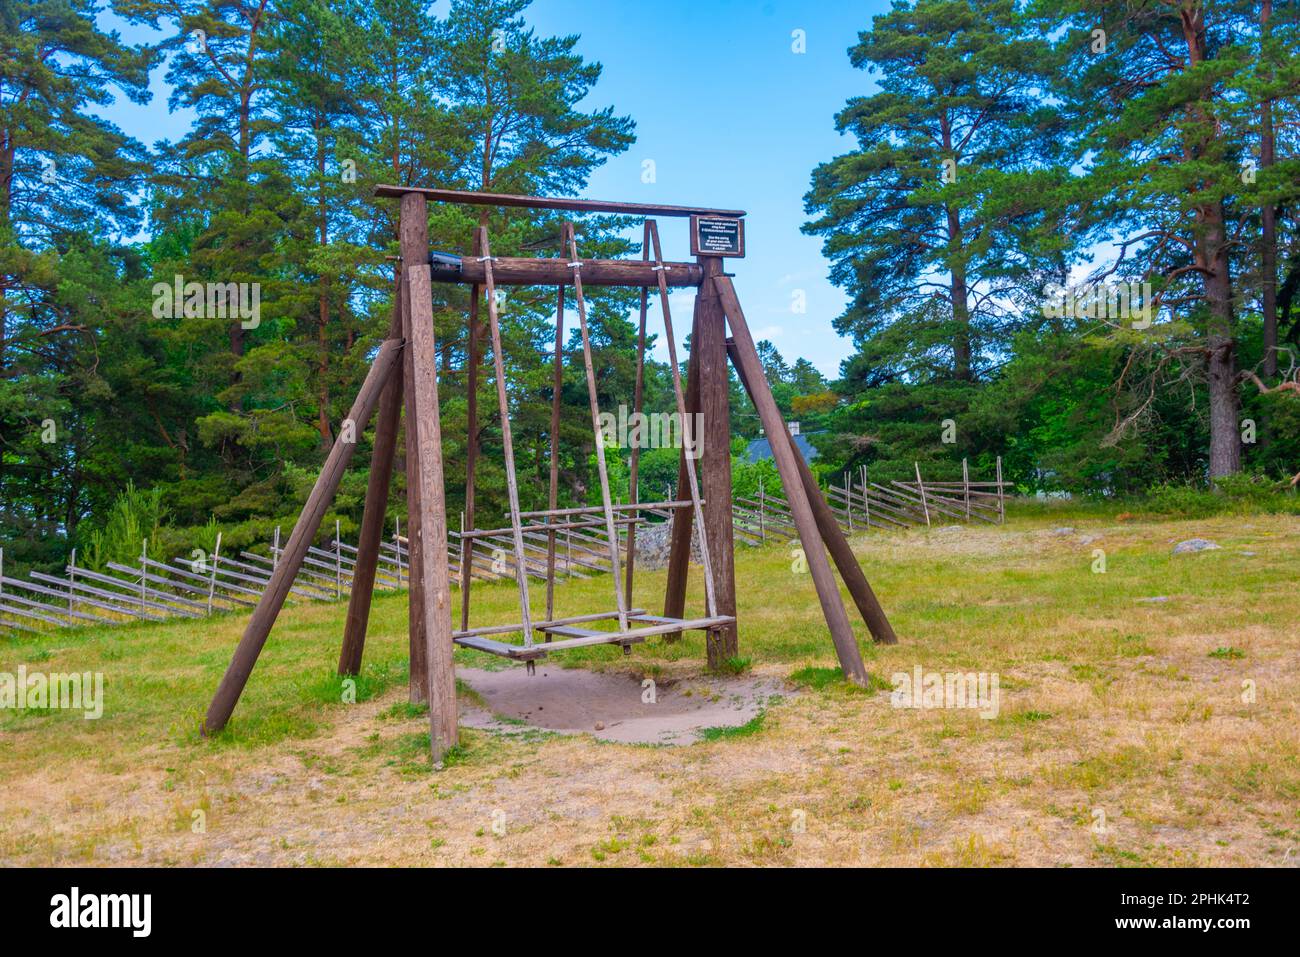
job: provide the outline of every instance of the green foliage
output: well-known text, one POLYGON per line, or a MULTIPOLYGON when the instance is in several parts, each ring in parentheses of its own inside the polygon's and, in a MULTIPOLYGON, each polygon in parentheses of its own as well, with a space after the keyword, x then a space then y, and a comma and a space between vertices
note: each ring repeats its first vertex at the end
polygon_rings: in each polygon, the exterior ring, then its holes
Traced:
POLYGON ((78 565, 95 570, 103 570, 108 562, 137 563, 146 539, 152 540, 156 548, 158 532, 166 514, 162 504, 161 488, 144 491, 136 489, 133 482, 128 481, 126 489, 114 502, 101 526, 91 528, 83 527, 82 546, 78 556, 78 565))
POLYGON ((1152 489, 1145 500, 1145 507, 1154 513, 1190 517, 1203 517, 1225 513, 1279 513, 1300 514, 1300 497, 1287 481, 1276 481, 1260 475, 1242 474, 1219 479, 1213 489, 1185 484, 1163 484, 1152 489))

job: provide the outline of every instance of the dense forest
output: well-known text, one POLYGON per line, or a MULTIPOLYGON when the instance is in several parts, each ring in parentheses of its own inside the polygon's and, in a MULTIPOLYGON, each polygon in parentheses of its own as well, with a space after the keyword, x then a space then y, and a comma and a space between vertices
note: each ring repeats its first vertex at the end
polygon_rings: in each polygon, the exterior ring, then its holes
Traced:
MULTIPOLYGON (((561 196, 581 193, 594 169, 635 142, 635 117, 586 106, 602 70, 576 53, 578 36, 541 36, 528 24, 528 0, 454 0, 441 18, 420 0, 0 0, 5 31, 0 70, 0 536, 8 562, 54 568, 77 546, 86 562, 128 556, 146 534, 176 553, 211 545, 217 527, 235 547, 267 541, 271 527, 291 524, 391 318, 396 209, 370 197, 378 182, 561 196), (101 115, 114 96, 147 102, 150 71, 164 70, 168 107, 192 110, 194 124, 178 142, 136 143, 101 115), (232 317, 190 312, 167 290, 190 283, 256 284, 256 311, 232 317), (131 46, 102 24, 104 10, 162 31, 158 45, 131 46)), ((849 304, 836 321, 846 353, 837 381, 764 342, 760 352, 780 406, 812 437, 825 475, 864 465, 882 479, 905 477, 918 461, 929 479, 959 476, 962 458, 987 477, 997 455, 1020 490, 1124 497, 1176 486, 1283 489, 1300 468, 1300 10, 1295 3, 1250 0, 898 0, 846 53, 868 91, 825 119, 845 134, 848 151, 808 171, 806 232, 817 237, 849 304)), ((555 290, 516 289, 499 304, 524 507, 545 504, 555 290)), ((463 503, 468 359, 491 363, 485 344, 467 341, 468 290, 445 285, 435 306, 451 511, 463 503)), ((467 254, 473 225, 489 225, 496 255, 560 255, 558 219, 536 211, 433 206, 432 247, 467 254)), ((636 363, 635 293, 592 289, 590 318, 603 409, 631 403, 636 363)), ((581 362, 565 364, 562 485, 568 503, 590 499, 594 449, 581 362)), ((487 417, 479 433, 478 511, 489 519, 506 500, 498 423, 487 417)), ((589 215, 577 224, 584 257, 638 255, 632 221, 589 215)), ((346 532, 359 520, 369 440, 364 439, 335 507, 346 532)), ((677 476, 677 451, 660 448, 641 457, 642 494, 659 495, 677 476)), ((736 483, 742 489, 764 471, 743 458, 757 421, 733 416, 736 483)), ((666 367, 649 363, 645 408, 673 408, 666 367)), ((479 376, 479 410, 496 410, 491 376, 479 376)), ((627 470, 613 457, 616 489, 627 496, 627 470)))

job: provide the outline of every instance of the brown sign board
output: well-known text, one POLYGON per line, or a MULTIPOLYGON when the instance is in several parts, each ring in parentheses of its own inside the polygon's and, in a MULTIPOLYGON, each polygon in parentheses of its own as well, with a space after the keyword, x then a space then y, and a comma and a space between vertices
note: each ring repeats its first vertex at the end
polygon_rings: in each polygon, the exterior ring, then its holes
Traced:
POLYGON ((744 257, 744 220, 740 218, 712 216, 692 215, 690 221, 691 254, 698 256, 744 257))

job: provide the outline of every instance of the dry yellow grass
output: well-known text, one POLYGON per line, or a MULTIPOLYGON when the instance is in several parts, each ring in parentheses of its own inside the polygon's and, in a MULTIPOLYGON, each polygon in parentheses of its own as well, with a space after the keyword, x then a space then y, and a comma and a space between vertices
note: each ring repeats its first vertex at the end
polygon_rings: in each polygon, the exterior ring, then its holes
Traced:
MULTIPOLYGON (((1300 519, 1273 515, 1138 523, 1072 516, 1075 532, 1056 534, 1050 518, 1017 519, 1005 527, 870 534, 854 544, 902 640, 895 648, 864 647, 870 672, 885 679, 898 671, 979 671, 1000 675, 1000 713, 986 721, 972 711, 893 709, 887 691, 861 692, 821 679, 783 700, 746 732, 675 749, 599 743, 589 738, 467 731, 456 759, 437 773, 428 767, 424 720, 404 706, 405 597, 378 598, 360 704, 341 704, 331 674, 341 629, 343 605, 297 605, 283 615, 226 737, 204 742, 193 730, 244 623, 242 618, 73 632, 0 645, 0 670, 103 671, 106 679, 106 715, 96 722, 63 712, 0 712, 0 861, 7 864, 834 865, 1297 865, 1300 861, 1300 629, 1297 624, 1300 519), (1222 550, 1172 557, 1172 542, 1196 536, 1214 539, 1222 550), (1105 550, 1106 573, 1091 571, 1098 547, 1105 550)), ((779 677, 835 663, 810 580, 792 571, 786 548, 740 552, 741 648, 757 675, 779 677)), ((671 676, 698 673, 704 655, 700 638, 651 643, 626 658, 606 647, 569 655, 568 664, 671 676)), ((561 587, 561 614, 604 608, 607 579, 561 587)), ((508 620, 513 585, 476 591, 476 621, 508 620)), ((640 575, 637 603, 658 605, 662 574, 640 575)))

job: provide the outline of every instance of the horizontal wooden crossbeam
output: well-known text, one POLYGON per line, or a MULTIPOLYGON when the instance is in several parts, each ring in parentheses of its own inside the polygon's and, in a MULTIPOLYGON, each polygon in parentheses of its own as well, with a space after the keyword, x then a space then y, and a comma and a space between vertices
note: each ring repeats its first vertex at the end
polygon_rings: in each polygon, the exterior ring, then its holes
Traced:
POLYGON ((399 197, 412 193, 421 194, 431 201, 487 206, 536 208, 563 211, 655 216, 686 217, 694 215, 736 218, 746 216, 745 211, 671 205, 593 200, 569 197, 548 197, 469 191, 460 191, 407 186, 379 185, 373 190, 376 197, 399 197))
MULTIPOLYGON (((496 286, 512 286, 531 285, 558 286, 573 285, 575 268, 564 258, 497 257, 492 262, 493 281, 496 286)), ((650 263, 638 260, 587 259, 581 261, 581 280, 589 286, 620 286, 646 288, 656 286, 659 274, 650 263)), ((486 285, 486 270, 484 262, 469 256, 459 259, 441 253, 431 261, 431 280, 437 282, 486 285)), ((664 274, 668 287, 699 287, 703 276, 702 266, 692 263, 665 263, 664 274)))

